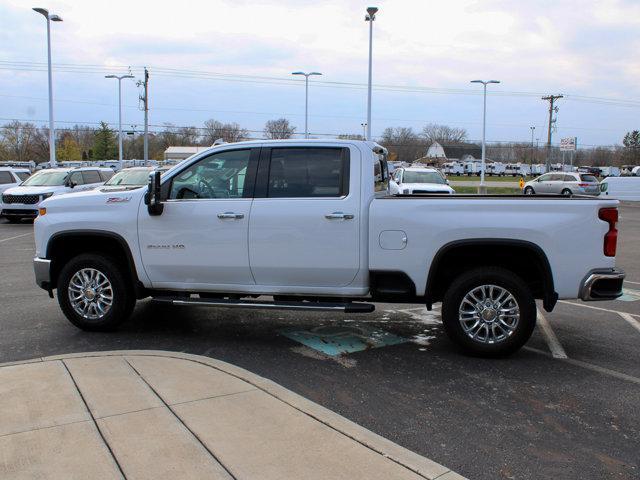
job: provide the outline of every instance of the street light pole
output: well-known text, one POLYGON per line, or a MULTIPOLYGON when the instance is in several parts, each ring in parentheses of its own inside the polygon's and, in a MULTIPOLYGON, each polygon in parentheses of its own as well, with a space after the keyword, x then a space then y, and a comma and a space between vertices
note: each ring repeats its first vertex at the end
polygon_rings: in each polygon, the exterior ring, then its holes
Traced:
POLYGON ((119 157, 120 169, 123 165, 123 148, 122 125, 122 104, 121 87, 121 83, 122 79, 129 78, 134 78, 133 75, 123 75, 119 76, 115 75, 108 75, 104 78, 114 78, 118 80, 118 94, 119 116, 119 136, 118 134, 119 142, 119 157))
POLYGON ((363 129, 363 139, 367 140, 366 139, 366 131, 367 123, 361 123, 361 125, 363 129))
POLYGON ((318 76, 323 74, 319 72, 313 72, 307 73, 300 71, 296 72, 292 72, 292 75, 301 75, 305 76, 305 139, 309 139, 308 120, 308 93, 309 77, 316 75, 318 76))
POLYGON ((33 8, 33 10, 41 14, 46 18, 47 30, 47 44, 48 66, 48 85, 49 107, 49 127, 50 167, 56 167, 55 134, 54 126, 53 103, 52 72, 51 45, 50 21, 61 22, 63 18, 54 14, 50 14, 45 8, 33 8))
POLYGON ((480 80, 472 80, 471 83, 479 83, 483 84, 483 118, 482 141, 482 149, 481 172, 481 178, 480 182, 479 193, 486 193, 485 179, 486 159, 486 106, 487 84, 497 84, 501 82, 497 80, 490 80, 486 81, 480 80))
POLYGON ((369 22, 369 53, 368 76, 368 89, 367 112, 366 135, 366 140, 371 140, 371 114, 372 92, 372 49, 373 27, 373 22, 379 9, 376 7, 367 7, 367 14, 364 21, 369 22))
POLYGON ((531 158, 530 167, 531 167, 533 163, 533 159, 534 155, 533 156, 534 150, 534 138, 535 126, 530 126, 531 132, 531 158))

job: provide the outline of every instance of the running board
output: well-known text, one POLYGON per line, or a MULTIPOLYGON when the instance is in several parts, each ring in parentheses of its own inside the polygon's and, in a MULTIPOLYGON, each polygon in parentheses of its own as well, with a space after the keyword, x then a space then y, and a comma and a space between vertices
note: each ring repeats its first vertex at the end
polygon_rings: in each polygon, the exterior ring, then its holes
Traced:
POLYGON ((250 309, 283 310, 320 311, 338 311, 346 313, 372 313, 375 309, 375 305, 368 303, 354 303, 350 302, 344 303, 302 302, 267 302, 243 300, 213 299, 166 297, 154 297, 152 301, 162 303, 169 303, 173 305, 183 305, 207 307, 241 308, 250 309))

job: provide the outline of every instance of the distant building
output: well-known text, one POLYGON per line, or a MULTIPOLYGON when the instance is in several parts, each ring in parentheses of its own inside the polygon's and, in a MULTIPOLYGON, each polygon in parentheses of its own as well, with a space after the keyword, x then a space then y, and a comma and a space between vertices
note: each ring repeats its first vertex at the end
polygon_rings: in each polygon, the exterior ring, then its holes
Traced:
POLYGON ((468 144, 442 145, 438 142, 434 142, 427 150, 423 159, 431 161, 431 162, 436 161, 439 163, 447 161, 465 161, 479 159, 481 158, 481 147, 474 144, 468 144))
POLYGON ((212 147, 196 146, 169 146, 164 153, 164 160, 166 161, 170 160, 179 161, 183 160, 195 154, 205 150, 212 147))

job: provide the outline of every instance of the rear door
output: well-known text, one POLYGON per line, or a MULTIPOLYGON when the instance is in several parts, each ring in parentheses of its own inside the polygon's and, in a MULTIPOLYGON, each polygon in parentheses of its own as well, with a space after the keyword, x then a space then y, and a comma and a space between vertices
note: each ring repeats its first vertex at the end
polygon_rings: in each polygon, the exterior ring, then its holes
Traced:
POLYGON ((249 226, 249 252, 251 271, 257 285, 311 287, 342 287, 352 283, 360 268, 359 252, 360 176, 360 152, 354 147, 316 146, 263 147, 249 226))

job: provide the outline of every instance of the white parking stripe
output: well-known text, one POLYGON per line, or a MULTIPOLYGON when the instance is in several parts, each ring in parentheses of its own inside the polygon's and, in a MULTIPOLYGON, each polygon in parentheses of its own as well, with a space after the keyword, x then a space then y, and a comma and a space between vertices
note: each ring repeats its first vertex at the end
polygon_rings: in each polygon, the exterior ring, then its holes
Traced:
POLYGON ((33 232, 30 232, 28 233, 16 236, 3 239, 0 240, 0 243, 12 240, 33 234, 33 232))
POLYGON ((633 327, 640 332, 640 322, 635 319, 632 315, 625 312, 616 312, 633 327))
POLYGON ((581 303, 577 303, 569 301, 563 300, 559 300, 558 303, 562 303, 575 306, 608 312, 611 313, 626 313, 634 317, 640 317, 640 314, 631 314, 626 312, 622 312, 615 310, 607 309, 599 307, 595 307, 590 305, 586 305, 581 303))
POLYGON ((543 335, 554 358, 562 359, 566 359, 568 358, 564 349, 560 343, 551 326, 547 319, 545 318, 539 310, 537 310, 537 319, 542 331, 543 335))
POLYGON ((628 283, 640 285, 640 282, 630 281, 625 279, 624 282, 624 283, 628 283))

